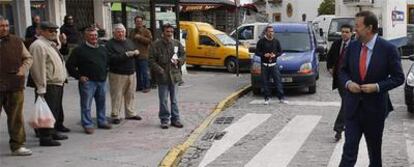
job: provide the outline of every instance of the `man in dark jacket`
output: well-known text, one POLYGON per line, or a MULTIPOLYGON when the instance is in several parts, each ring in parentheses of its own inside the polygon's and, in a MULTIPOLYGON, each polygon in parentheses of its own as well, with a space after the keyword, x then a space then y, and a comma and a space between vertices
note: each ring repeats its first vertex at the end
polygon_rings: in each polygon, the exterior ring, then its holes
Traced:
POLYGON ((138 116, 135 110, 135 91, 136 87, 135 66, 135 59, 140 53, 132 41, 126 38, 126 31, 125 27, 121 24, 116 24, 113 29, 113 34, 114 38, 108 41, 106 45, 109 53, 110 59, 109 72, 109 80, 112 111, 111 109, 112 124, 120 124, 120 119, 119 115, 121 111, 122 107, 122 100, 125 104, 125 118, 131 120, 141 120, 142 118, 138 116))
POLYGON ((162 39, 155 41, 150 48, 150 57, 149 59, 151 68, 156 72, 156 79, 158 84, 159 106, 159 117, 161 121, 161 129, 168 129, 168 123, 171 119, 171 125, 178 128, 182 128, 184 126, 180 121, 178 105, 177 99, 178 89, 178 83, 182 81, 181 74, 180 70, 185 61, 185 52, 182 45, 179 41, 173 39, 174 28, 169 24, 167 24, 162 26, 163 34, 162 39), (168 110, 168 96, 170 96, 171 108, 171 114, 168 110))
POLYGON ((25 74, 31 66, 33 61, 31 55, 25 47, 22 41, 18 37, 9 34, 9 21, 0 15, 0 81, 0 114, 3 107, 7 116, 8 130, 10 137, 9 143, 13 155, 24 156, 31 155, 32 151, 24 147, 25 141, 26 139, 24 125, 23 114, 24 92, 25 74))
POLYGON ((105 129, 111 129, 111 128, 106 119, 106 112, 105 108, 106 96, 106 84, 108 61, 108 53, 105 47, 98 44, 98 34, 95 28, 91 27, 86 29, 84 33, 86 41, 82 44, 73 50, 67 62, 66 66, 70 75, 79 80, 79 87, 81 110, 81 123, 86 134, 92 134, 94 131, 93 125, 94 126, 91 114, 92 99, 95 98, 98 128, 105 129))
POLYGON ((27 27, 25 35, 25 41, 30 39, 36 35, 36 29, 39 25, 41 21, 40 16, 36 15, 32 17, 32 25, 28 27, 27 27))
POLYGON ((284 104, 289 103, 285 99, 282 85, 280 72, 277 65, 277 57, 281 55, 282 51, 279 41, 274 37, 274 31, 272 26, 267 26, 265 29, 265 36, 257 42, 256 51, 256 55, 260 56, 262 65, 261 66, 261 70, 263 85, 265 105, 269 104, 271 93, 270 88, 270 82, 269 80, 271 76, 276 87, 277 96, 280 102, 284 104))
MULTIPOLYGON (((333 90, 337 88, 341 98, 341 100, 344 95, 345 91, 343 87, 339 84, 338 78, 338 74, 339 70, 342 65, 346 51, 347 47, 349 44, 351 40, 352 32, 352 28, 350 25, 346 24, 342 26, 341 27, 341 39, 338 40, 333 43, 328 53, 327 66, 329 72, 332 76, 333 77, 332 88, 333 90)), ((344 125, 344 118, 343 113, 344 115, 342 100, 341 101, 341 107, 336 119, 335 123, 334 128, 333 128, 336 133, 335 136, 335 140, 338 141, 340 140, 342 135, 341 135, 345 128, 344 125)))

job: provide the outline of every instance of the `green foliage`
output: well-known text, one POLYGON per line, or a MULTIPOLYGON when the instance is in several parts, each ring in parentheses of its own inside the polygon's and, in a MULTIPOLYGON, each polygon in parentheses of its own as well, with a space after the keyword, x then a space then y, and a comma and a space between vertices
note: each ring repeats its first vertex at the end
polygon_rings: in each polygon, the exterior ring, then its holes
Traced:
POLYGON ((318 15, 322 15, 335 14, 335 0, 324 0, 320 5, 320 7, 318 9, 318 15))

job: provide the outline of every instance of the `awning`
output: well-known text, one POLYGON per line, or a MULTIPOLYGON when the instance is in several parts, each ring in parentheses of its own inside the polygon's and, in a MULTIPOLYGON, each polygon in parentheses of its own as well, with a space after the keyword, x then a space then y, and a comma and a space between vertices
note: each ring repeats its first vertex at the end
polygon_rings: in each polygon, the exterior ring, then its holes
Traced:
POLYGON ((198 11, 203 11, 217 8, 223 5, 217 4, 183 4, 181 5, 182 7, 181 12, 185 12, 198 11))
MULTIPOLYGON (((111 7, 111 11, 116 11, 114 12, 118 11, 122 11, 122 4, 120 3, 113 3, 111 7)), ((128 6, 126 6, 126 11, 129 12, 133 11, 133 12, 137 10, 128 6)))

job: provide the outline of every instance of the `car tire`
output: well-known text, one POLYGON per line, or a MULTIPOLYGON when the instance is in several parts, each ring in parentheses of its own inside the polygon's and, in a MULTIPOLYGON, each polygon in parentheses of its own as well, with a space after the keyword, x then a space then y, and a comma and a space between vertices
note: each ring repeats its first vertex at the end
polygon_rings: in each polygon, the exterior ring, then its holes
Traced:
POLYGON ((260 95, 261 91, 261 89, 259 88, 252 88, 252 91, 254 95, 260 95))
POLYGON ((407 111, 410 113, 414 113, 414 105, 407 105, 407 111))
POLYGON ((232 57, 230 57, 226 59, 225 64, 227 71, 231 73, 236 73, 237 67, 237 62, 236 58, 232 57))
POLYGON ((316 84, 308 87, 308 92, 309 94, 313 94, 316 93, 316 84))
POLYGON ((193 65, 191 66, 195 69, 200 69, 202 67, 199 65, 193 65))

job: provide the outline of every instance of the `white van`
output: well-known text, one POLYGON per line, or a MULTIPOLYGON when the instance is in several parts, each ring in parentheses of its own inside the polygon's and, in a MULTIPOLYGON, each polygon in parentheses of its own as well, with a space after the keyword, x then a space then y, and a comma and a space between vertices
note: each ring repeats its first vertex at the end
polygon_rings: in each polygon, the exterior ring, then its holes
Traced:
POLYGON ((330 24, 332 19, 335 18, 335 15, 320 15, 312 21, 313 27, 317 29, 315 31, 322 37, 326 40, 330 24))
MULTIPOLYGON (((254 23, 244 24, 238 27, 238 36, 240 43, 242 43, 246 45, 249 49, 249 52, 254 54, 256 46, 257 42, 262 34, 265 27, 270 23, 259 22, 254 23)), ((235 30, 229 34, 231 36, 235 39, 236 39, 236 35, 235 30)))

